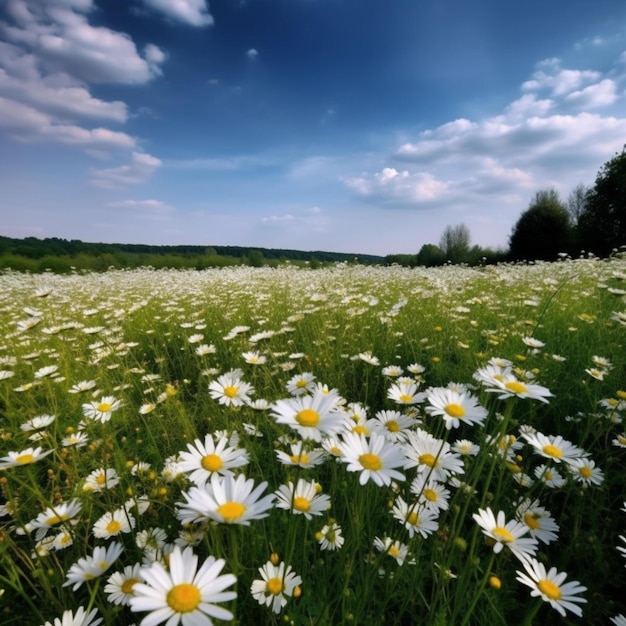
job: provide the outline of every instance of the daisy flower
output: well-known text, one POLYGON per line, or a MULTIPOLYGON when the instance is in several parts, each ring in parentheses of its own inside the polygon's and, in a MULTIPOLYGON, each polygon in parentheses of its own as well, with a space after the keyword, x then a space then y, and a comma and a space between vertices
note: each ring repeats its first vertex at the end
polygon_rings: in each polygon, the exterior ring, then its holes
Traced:
POLYGON ((523 435, 524 439, 531 445, 539 455, 553 460, 558 463, 562 462, 571 463, 585 455, 584 451, 568 441, 564 439, 559 435, 555 436, 547 436, 537 432, 523 435))
POLYGON ((100 468, 93 471, 87 476, 83 485, 83 492, 100 492, 106 489, 111 489, 119 484, 119 476, 114 468, 100 468))
POLYGON ((516 518, 528 526, 531 536, 544 543, 548 544, 558 539, 559 526, 551 516, 550 512, 541 506, 538 500, 524 499, 518 506, 516 510, 516 518))
POLYGON ((566 480, 557 470, 547 465, 543 464, 536 467, 534 471, 536 477, 546 485, 551 488, 560 488, 565 484, 566 480))
POLYGON ((48 450, 44 452, 42 447, 38 447, 34 448, 30 447, 20 451, 9 451, 7 455, 3 457, 0 457, 0 470, 3 470, 12 467, 27 465, 34 463, 40 460, 53 452, 53 450, 48 450))
POLYGON ((391 410, 381 410, 376 413, 374 418, 371 422, 373 430, 382 434, 391 441, 397 442, 405 440, 406 432, 416 424, 417 420, 407 415, 403 414, 399 411, 391 410))
POLYGON ((389 537, 382 537, 384 538, 375 537, 373 543, 374 548, 380 552, 387 554, 396 560, 397 564, 401 566, 403 565, 408 555, 408 546, 397 540, 394 540, 389 537))
POLYGON ((294 465, 305 469, 309 469, 313 467, 321 464, 325 461, 327 454, 323 449, 319 449, 306 450, 304 443, 301 441, 296 443, 290 444, 291 454, 285 452, 280 450, 275 450, 279 462, 285 465, 294 465))
POLYGON ((290 480, 287 485, 282 485, 274 492, 277 497, 275 506, 283 509, 290 510, 295 514, 303 514, 308 521, 314 516, 320 516, 330 508, 330 498, 327 494, 318 494, 318 484, 314 481, 309 482, 300 478, 295 486, 290 480))
POLYGON ((255 579, 251 586, 251 594, 260 604, 270 607, 274 613, 278 614, 287 603, 287 597, 293 596, 295 589, 303 583, 301 577, 293 572, 291 566, 286 566, 283 561, 276 565, 269 561, 258 569, 261 579, 255 579))
POLYGON ((327 394, 318 389, 311 395, 305 395, 279 400, 271 406, 271 415, 278 424, 286 424, 296 431, 302 439, 309 439, 319 442, 323 435, 331 435, 339 433, 343 426, 344 413, 339 410, 337 403, 339 397, 334 391, 327 394))
POLYGON ((95 388, 97 384, 93 379, 88 381, 81 381, 73 385, 68 391, 74 394, 85 392, 91 390, 95 388))
POLYGON ((516 557, 522 561, 535 553, 537 548, 537 540, 531 537, 523 537, 530 531, 527 525, 515 520, 505 522, 505 513, 501 510, 495 516, 490 508, 484 509, 479 509, 478 513, 472 515, 473 518, 481 528, 483 533, 493 541, 493 551, 498 554, 505 545, 516 557))
POLYGON ((104 591, 107 596, 108 601, 116 605, 121 605, 126 606, 130 604, 130 599, 135 596, 133 589, 136 583, 142 582, 140 571, 141 564, 127 565, 122 572, 115 572, 107 579, 107 583, 104 588, 104 591))
POLYGON ((104 396, 98 401, 94 401, 82 404, 82 411, 84 416, 90 419, 104 423, 108 422, 111 418, 112 413, 117 410, 122 406, 122 401, 112 396, 104 396))
POLYGON ((257 351, 242 352, 242 356, 246 363, 256 365, 260 365, 266 363, 267 357, 261 354, 257 351))
POLYGON ((229 438, 224 436, 215 441, 212 435, 208 433, 203 442, 199 439, 195 439, 193 444, 188 443, 187 447, 189 451, 180 453, 180 469, 184 472, 189 474, 189 478, 197 485, 204 485, 213 473, 223 475, 233 475, 232 469, 243 466, 249 463, 249 453, 244 449, 229 446, 229 438))
POLYGON ((452 445, 452 450, 462 456, 468 457, 471 456, 477 456, 480 450, 480 446, 469 440, 465 439, 461 439, 455 441, 452 445))
POLYGON ((77 516, 81 510, 82 506, 79 500, 75 499, 68 502, 61 502, 52 507, 48 507, 33 520, 29 524, 32 529, 37 531, 35 537, 37 541, 41 540, 47 533, 51 529, 71 520, 77 516))
POLYGON ((129 600, 130 609, 135 612, 151 612, 141 620, 141 624, 153 626, 167 621, 167 626, 175 626, 181 622, 185 626, 212 626, 212 618, 226 621, 234 618, 233 613, 216 604, 232 600, 237 596, 236 591, 224 591, 236 582, 236 577, 232 574, 219 575, 225 564, 224 560, 209 556, 198 570, 198 558, 189 546, 182 551, 177 545, 169 556, 169 571, 157 561, 148 568, 142 568, 140 574, 145 582, 135 583, 132 588, 133 595, 129 600))
POLYGON ((588 458, 578 458, 569 464, 569 469, 572 476, 576 481, 581 483, 585 487, 592 485, 600 485, 604 480, 604 474, 599 468, 595 466, 595 462, 588 458))
POLYGON ((81 558, 71 566, 67 574, 67 581, 63 583, 63 587, 73 585, 72 590, 75 591, 86 581, 93 580, 106 572, 122 553, 123 549, 122 544, 113 542, 106 548, 99 546, 94 549, 92 556, 81 558))
POLYGON ((414 381, 398 381, 389 387, 387 394, 387 397, 392 400, 397 404, 404 405, 410 405, 422 402, 425 396, 424 392, 418 394, 418 383, 414 381))
POLYGON ((347 471, 360 471, 359 483, 363 485, 368 482, 370 478, 379 486, 389 486, 392 480, 405 480, 405 475, 393 468, 402 467, 405 461, 401 449, 395 444, 386 440, 384 436, 374 433, 369 438, 353 433, 345 433, 339 443, 341 454, 340 460, 347 464, 347 471))
POLYGON ((402 444, 402 448, 405 458, 404 468, 417 467, 418 472, 424 472, 431 478, 440 482, 446 482, 453 475, 464 473, 463 462, 459 455, 453 452, 449 444, 432 436, 427 432, 419 428, 408 433, 406 443, 402 444))
POLYGON ((70 447, 81 448, 87 445, 89 441, 89 437, 86 433, 82 431, 77 431, 79 432, 69 434, 61 440, 62 447, 70 447))
POLYGON ((315 534, 315 537, 319 544, 322 550, 329 551, 339 550, 343 546, 344 540, 341 527, 332 519, 327 525, 324 525, 322 529, 315 534))
POLYGON ((209 393, 212 399, 218 400, 220 405, 239 407, 245 405, 250 399, 250 395, 254 394, 254 389, 252 385, 243 381, 241 377, 243 373, 241 369, 234 369, 220 376, 209 384, 209 393))
POLYGON ((582 609, 578 605, 587 601, 578 595, 587 589, 577 581, 564 583, 567 573, 558 573, 554 566, 547 571, 545 565, 532 558, 521 561, 525 571, 516 571, 518 581, 531 588, 531 597, 538 597, 547 602, 565 618, 567 609, 579 617, 582 617, 582 609))
POLYGON ((213 521, 219 523, 249 525, 251 520, 260 519, 267 517, 275 499, 274 493, 260 498, 267 486, 267 482, 263 482, 254 488, 254 479, 247 479, 241 474, 236 477, 213 474, 209 483, 201 487, 192 487, 189 491, 182 494, 187 502, 177 504, 178 508, 177 517, 183 524, 207 521, 213 521))
POLYGON ((313 373, 305 372, 304 373, 293 376, 286 384, 287 391, 293 396, 297 396, 304 395, 313 391, 315 387, 316 377, 313 373))
POLYGON ((413 480, 410 489, 411 493, 417 496, 420 503, 426 508, 436 513, 449 508, 449 501, 450 492, 445 488, 443 484, 433 479, 422 473, 417 475, 413 480))
POLYGON ((135 518, 121 508, 114 511, 105 513, 95 522, 92 531, 93 535, 98 538, 108 538, 119 535, 121 533, 129 533, 135 527, 136 523, 135 518))
POLYGON ((32 418, 28 420, 24 423, 20 425, 20 429, 24 432, 29 432, 35 430, 40 430, 45 428, 54 422, 57 416, 51 415, 40 415, 32 418))
POLYGON ((438 530, 437 512, 427 508, 417 502, 410 504, 405 501, 401 496, 397 496, 391 511, 393 517, 399 521, 408 532, 410 539, 417 533, 424 538, 438 530))
POLYGON ((431 415, 440 416, 444 419, 445 426, 448 430, 459 427, 460 423, 475 424, 481 425, 487 416, 487 410, 481 406, 475 398, 468 394, 448 388, 431 388, 426 391, 426 399, 429 405, 425 407, 425 411, 431 415))
POLYGON ((88 613, 81 605, 74 614, 71 610, 64 611, 62 618, 55 618, 53 622, 46 621, 44 626, 97 626, 103 622, 103 618, 97 617, 98 613, 98 609, 93 609, 88 613))
POLYGON ((491 385, 487 385, 485 389, 487 392, 498 393, 498 399, 506 399, 512 397, 517 397, 525 399, 534 399, 545 403, 549 402, 547 398, 553 395, 547 388, 536 384, 532 384, 521 381, 512 373, 507 373, 501 380, 494 378, 491 385))

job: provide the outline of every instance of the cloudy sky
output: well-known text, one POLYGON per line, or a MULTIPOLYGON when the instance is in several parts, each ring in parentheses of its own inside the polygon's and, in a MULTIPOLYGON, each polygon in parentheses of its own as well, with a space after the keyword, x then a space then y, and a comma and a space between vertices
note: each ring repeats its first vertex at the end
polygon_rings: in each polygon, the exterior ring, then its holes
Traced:
POLYGON ((0 236, 57 237, 97 242, 255 246, 379 254, 416 253, 424 243, 437 243, 445 226, 465 223, 480 246, 506 247, 512 226, 537 190, 555 186, 565 198, 577 183, 592 185, 599 168, 626 144, 626 2, 619 0, 209 0, 0 0, 0 236))

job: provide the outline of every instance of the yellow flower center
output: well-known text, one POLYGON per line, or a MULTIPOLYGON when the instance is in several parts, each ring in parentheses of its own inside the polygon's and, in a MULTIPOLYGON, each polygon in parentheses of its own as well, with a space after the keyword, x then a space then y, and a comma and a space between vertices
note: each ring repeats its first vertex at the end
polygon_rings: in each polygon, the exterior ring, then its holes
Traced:
POLYGON ((555 446, 550 444, 546 444, 548 445, 543 446, 542 451, 547 455, 556 458, 561 458, 563 454, 562 450, 555 446))
POLYGON ((524 515, 524 521, 527 526, 532 530, 539 528, 540 524, 538 520, 539 516, 530 512, 526 512, 524 515))
POLYGON ((141 582, 137 579, 131 578, 129 578, 122 583, 121 587, 121 591, 126 594, 129 595, 134 595, 133 592, 133 588, 136 583, 141 582))
POLYGON ((102 473, 102 474, 97 475, 95 482, 100 485, 104 485, 105 484, 107 480, 106 478, 106 474, 102 473))
POLYGON ((223 391, 224 395, 230 398, 232 398, 236 397, 238 392, 238 388, 234 386, 226 386, 223 391))
POLYGON ((552 480, 554 476, 552 472, 549 470, 548 469, 545 473, 544 477, 546 481, 550 481, 552 480))
POLYGON ((112 408, 112 404, 104 402, 98 404, 96 408, 100 412, 105 413, 110 412, 112 408))
POLYGON ((590 468, 586 466, 584 466, 578 469, 579 473, 583 478, 587 479, 591 478, 592 474, 592 472, 590 468))
POLYGON ((218 507, 217 511, 223 518, 225 523, 231 523, 235 522, 242 517, 246 510, 246 506, 238 502, 231 502, 233 501, 222 504, 218 507))
POLYGON ((296 388, 302 389, 307 387, 307 381, 303 379, 301 379, 296 382, 296 388))
POLYGON ((388 551, 388 552, 391 556, 396 557, 400 556, 400 551, 395 545, 391 545, 388 551))
POLYGON ((115 534, 119 533, 122 527, 121 523, 119 521, 115 520, 111 520, 107 525, 106 527, 106 531, 110 534, 115 534))
POLYGON ((361 425, 356 425, 352 430, 352 432, 359 434, 368 435, 370 434, 370 431, 365 426, 361 425))
POLYGON ((52 526, 56 525, 60 523, 69 519, 69 515, 65 515, 57 516, 59 515, 54 515, 46 519, 46 521, 47 525, 52 526))
POLYGON ((616 407, 619 403, 620 402, 616 399, 614 398, 610 398, 608 399, 607 400, 607 404, 612 407, 616 407))
POLYGON ((320 421, 320 416, 315 410, 307 408, 308 409, 303 409, 296 414, 295 418, 299 425, 303 427, 314 427, 318 425, 320 421))
POLYGON ((419 462, 430 467, 435 467, 436 463, 436 459, 435 456, 429 453, 426 453, 419 456, 419 462))
POLYGON ((398 424, 395 420, 391 420, 386 423, 386 428, 391 432, 399 432, 400 428, 398 424))
POLYGON ((166 601, 170 608, 177 613, 188 613, 193 611, 197 608, 201 601, 201 593, 195 585, 188 583, 183 583, 173 587, 167 594, 166 601))
POLYGON ((437 500, 437 494, 433 489, 429 488, 425 488, 423 491, 423 495, 428 501, 432 502, 436 502, 437 500))
POLYGON ((309 456, 303 453, 299 455, 292 455, 289 459, 295 464, 307 464, 309 461, 309 456))
POLYGON ((406 519, 408 523, 414 526, 418 524, 419 520, 419 517, 417 513, 418 512, 412 511, 407 517, 406 519))
POLYGON ((296 511, 305 512, 306 514, 310 509, 310 503, 308 499, 303 497, 295 497, 293 503, 293 507, 296 511))
POLYGON ((209 472, 216 472, 220 470, 223 466, 223 462, 219 455, 213 454, 209 454, 202 457, 201 462, 202 468, 209 472))
POLYGON ((499 542, 506 543, 511 543, 515 541, 515 537, 504 527, 497 526, 493 529, 492 533, 499 542))
POLYGON ((551 600, 559 600, 562 595, 561 591, 558 585, 547 579, 541 579, 537 584, 538 589, 547 597, 551 600))
POLYGON ((406 394, 402 394, 399 396, 399 400, 403 403, 409 403, 413 400, 413 396, 411 395, 406 394))
POLYGON ((465 409, 460 405, 456 403, 451 403, 444 406, 444 411, 450 416, 454 418, 463 418, 465 414, 465 409))
POLYGON ((515 394, 521 394, 527 392, 527 386, 522 383, 518 381, 510 381, 505 383, 505 388, 515 394))
POLYGON ((378 456, 374 454, 368 453, 360 455, 358 459, 364 469, 374 471, 380 470, 383 466, 382 462, 378 456))
POLYGON ((274 595, 279 595, 283 591, 284 587, 283 581, 279 578, 275 577, 268 580, 266 584, 266 591, 274 595))
POLYGON ((20 465, 28 464, 33 463, 35 459, 33 455, 29 453, 25 453, 27 454, 22 454, 20 455, 15 458, 15 462, 20 465))

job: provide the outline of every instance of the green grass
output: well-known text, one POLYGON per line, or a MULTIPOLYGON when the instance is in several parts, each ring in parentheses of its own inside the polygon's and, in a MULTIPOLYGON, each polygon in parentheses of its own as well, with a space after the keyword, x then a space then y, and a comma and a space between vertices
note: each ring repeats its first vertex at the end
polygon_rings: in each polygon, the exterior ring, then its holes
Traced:
MULTIPOLYGON (((626 608, 620 592, 626 582, 621 535, 626 534, 624 449, 613 442, 623 435, 626 386, 622 289, 626 274, 626 262, 617 258, 606 261, 583 259, 552 264, 416 269, 346 266, 318 269, 236 267, 201 271, 139 270, 73 275, 6 273, 0 275, 0 372, 0 458, 38 446, 50 453, 39 460, 0 469, 1 502, 0 533, 0 624, 44 624, 62 616, 64 610, 97 609, 106 624, 139 624, 145 614, 112 602, 104 587, 113 573, 150 560, 135 539, 141 532, 159 528, 167 535, 158 560, 191 535, 200 564, 209 556, 225 559, 223 573, 235 573, 237 598, 223 603, 238 624, 491 624, 606 624, 626 608), (233 369, 242 369, 237 383, 255 387, 251 398, 272 404, 291 397, 286 385, 295 374, 310 373, 341 399, 346 419, 362 408, 370 420, 381 410, 397 410, 411 417, 442 446, 466 438, 481 447, 478 455, 462 457, 463 473, 447 478, 448 506, 436 515, 436 531, 413 535, 391 514, 398 497, 415 504, 410 483, 429 468, 397 468, 406 477, 387 486, 365 483, 337 457, 327 454, 323 464, 308 469, 280 464, 275 453, 301 441, 296 431, 275 421, 271 410, 221 404, 210 396, 208 384, 233 369), (172 464, 190 444, 222 429, 238 436, 237 448, 247 451, 249 463, 232 471, 267 486, 265 495, 301 478, 318 483, 332 507, 311 519, 277 507, 249 525, 197 523, 183 529, 178 512, 193 483, 172 464), (522 498, 537 499, 559 526, 556 541, 539 544, 535 559, 585 586, 582 619, 568 611, 565 618, 515 579, 523 565, 507 547, 497 554, 471 515, 488 507, 512 520, 522 498), (395 364, 423 390, 464 384, 488 413, 482 424, 447 429, 441 417, 427 413, 428 399, 411 405, 397 405, 387 394, 396 381, 381 370, 395 364), (583 450, 602 472, 601 484, 583 485, 569 466, 541 457, 524 436, 531 431, 561 437, 583 450), (256 601, 249 589, 270 556, 291 566, 303 582, 279 614, 256 601), (548 403, 517 397, 499 399, 474 377, 492 359, 510 360, 512 374, 524 385, 537 384, 551 391, 548 403), (106 572, 74 589, 64 585, 71 567, 95 549, 120 541, 124 552, 106 572), (129 509, 135 528, 111 538, 94 537, 96 520, 122 507, 132 497, 146 503, 145 510, 129 509), (80 502, 79 514, 36 535, 31 526, 42 510, 80 502), (84 416, 83 405, 109 396, 122 402, 105 423, 84 416), (316 535, 331 519, 340 525, 345 544, 338 551, 322 551, 316 535), (92 471, 115 469, 119 482, 108 490, 85 491, 85 480, 92 471), (403 564, 373 546, 376 537, 398 541, 409 550, 403 564), (553 489, 535 476, 535 468, 545 463, 564 477, 564 485, 553 489), (29 419, 44 415, 55 416, 49 425, 37 431, 22 429, 29 419), (62 530, 72 539, 68 547, 46 548, 46 542, 62 530), (520 447, 507 456, 493 443, 513 437, 520 447), (63 438, 84 432, 85 446, 63 446, 63 438), (263 364, 246 363, 241 353, 256 350, 265 359, 263 364), (73 385, 92 380, 92 388, 73 393, 73 385), (425 367, 420 375, 407 370, 413 363, 425 367), (536 349, 527 345, 528 337, 541 342, 536 349)), ((306 451, 320 448, 320 443, 305 441, 306 451)))

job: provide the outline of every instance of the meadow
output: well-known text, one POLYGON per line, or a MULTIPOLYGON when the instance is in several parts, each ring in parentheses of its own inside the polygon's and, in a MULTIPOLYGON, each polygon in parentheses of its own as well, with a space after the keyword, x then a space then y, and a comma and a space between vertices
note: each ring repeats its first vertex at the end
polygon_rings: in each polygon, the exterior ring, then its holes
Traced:
POLYGON ((65 275, 3 272, 0 276, 0 623, 38 625, 156 624, 433 625, 626 624, 626 490, 626 350, 626 259, 567 259, 554 263, 415 269, 341 264, 322 269, 229 267, 202 271, 139 269, 65 275))

